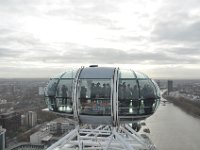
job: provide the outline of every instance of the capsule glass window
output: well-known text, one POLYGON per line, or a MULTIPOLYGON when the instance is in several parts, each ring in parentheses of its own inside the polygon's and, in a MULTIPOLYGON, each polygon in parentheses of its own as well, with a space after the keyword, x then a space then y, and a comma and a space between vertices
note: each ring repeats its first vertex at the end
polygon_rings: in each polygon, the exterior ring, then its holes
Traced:
POLYGON ((73 105, 72 98, 73 88, 74 84, 73 86, 75 75, 76 75, 77 69, 73 69, 69 68, 71 69, 65 70, 67 71, 63 74, 61 76, 58 83, 57 90, 56 100, 58 109, 58 112, 73 113, 73 105))
POLYGON ((58 88, 57 88, 58 90, 56 98, 57 99, 58 111, 63 112, 72 113, 72 97, 73 83, 73 79, 60 79, 60 82, 58 84, 58 88))
POLYGON ((157 95, 155 86, 151 79, 139 79, 138 82, 139 80, 140 94, 141 103, 140 110, 140 114, 143 114, 147 115, 152 114, 156 105, 157 95))
POLYGON ((111 80, 109 79, 80 79, 79 86, 79 100, 80 106, 79 108, 80 114, 85 115, 110 115, 111 113, 111 80))
POLYGON ((120 116, 125 115, 137 115, 139 110, 139 92, 138 85, 134 72, 131 70, 120 70, 119 75, 118 95, 118 99, 119 113, 120 116))

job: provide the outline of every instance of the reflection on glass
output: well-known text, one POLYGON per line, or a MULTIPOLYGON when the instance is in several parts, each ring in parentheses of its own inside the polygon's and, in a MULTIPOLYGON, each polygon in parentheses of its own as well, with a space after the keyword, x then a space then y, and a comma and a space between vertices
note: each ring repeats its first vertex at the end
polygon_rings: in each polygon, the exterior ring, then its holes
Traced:
POLYGON ((58 79, 51 79, 48 84, 47 89, 47 96, 55 96, 56 94, 57 89, 57 85, 58 79))
POLYGON ((65 74, 62 76, 62 79, 70 79, 75 78, 76 73, 78 69, 73 69, 69 68, 71 69, 66 70, 65 74))
POLYGON ((57 91, 57 95, 56 95, 58 110, 59 112, 63 112, 72 113, 72 93, 73 83, 73 79, 65 79, 61 78, 58 84, 57 91))
POLYGON ((145 79, 147 80, 139 80, 140 94, 141 98, 155 98, 156 96, 156 91, 155 87, 153 83, 150 79, 145 79))
POLYGON ((140 72, 136 71, 135 72, 135 73, 137 77, 137 78, 141 79, 145 79, 149 77, 148 76, 140 72))
POLYGON ((132 70, 128 70, 122 69, 119 73, 119 78, 118 93, 118 97, 119 115, 131 115, 138 114, 139 110, 139 93, 138 86, 134 72, 132 70))
POLYGON ((119 115, 123 116, 124 115, 139 115, 144 114, 142 115, 148 114, 152 114, 155 109, 157 106, 157 101, 159 101, 157 93, 159 93, 159 91, 157 91, 156 84, 144 74, 137 72, 135 72, 137 76, 137 80, 131 71, 129 70, 123 71, 125 70, 120 70, 120 74, 118 90, 119 114, 119 115))
POLYGON ((45 97, 45 101, 47 105, 50 110, 53 110, 52 105, 50 101, 49 97, 45 97))
POLYGON ((156 95, 159 97, 161 97, 160 92, 160 90, 158 85, 153 79, 152 82, 153 82, 156 89, 156 95))
POLYGON ((80 108, 80 112, 81 114, 98 115, 110 115, 111 112, 110 107, 111 88, 110 83, 112 82, 108 79, 81 79, 80 81, 79 92, 80 108))
POLYGON ((119 78, 124 79, 132 79, 136 78, 135 75, 132 70, 129 70, 121 69, 119 73, 119 78))
POLYGON ((139 108, 139 93, 137 81, 134 79, 120 79, 119 82, 118 92, 119 110, 119 115, 125 115, 138 114, 139 108))
POLYGON ((77 69, 68 69, 66 72, 61 74, 55 78, 52 78, 48 84, 45 94, 46 98, 46 102, 50 110, 52 110, 58 112, 73 113, 72 106, 73 106, 72 101, 73 82, 73 80, 77 71, 77 69))
POLYGON ((56 94, 57 89, 57 85, 58 79, 51 79, 48 84, 47 88, 46 89, 47 91, 45 93, 46 99, 45 99, 47 104, 48 104, 49 109, 55 111, 57 111, 57 105, 55 96, 56 94))
POLYGON ((156 89, 154 84, 151 79, 147 79, 143 80, 139 80, 140 94, 140 98, 143 99, 143 103, 144 107, 143 106, 144 112, 144 114, 151 114, 153 111, 153 107, 154 107, 157 96, 156 89))

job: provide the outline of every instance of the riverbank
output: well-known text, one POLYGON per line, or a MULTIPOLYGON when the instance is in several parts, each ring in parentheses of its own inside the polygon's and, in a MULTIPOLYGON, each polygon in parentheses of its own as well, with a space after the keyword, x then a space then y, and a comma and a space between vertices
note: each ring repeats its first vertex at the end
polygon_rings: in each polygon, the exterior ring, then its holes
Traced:
POLYGON ((200 135, 198 131, 200 131, 200 121, 199 117, 195 117, 177 106, 175 104, 166 102, 165 105, 160 105, 154 115, 153 115, 145 120, 146 124, 150 130, 151 131, 150 136, 150 138, 156 146, 158 150, 199 150, 200 145, 199 138, 200 140, 200 135))
POLYGON ((171 102, 182 109, 188 113, 193 115, 196 116, 200 117, 200 102, 196 102, 185 98, 183 97, 175 97, 169 96, 164 94, 163 97, 164 98, 170 102, 171 102))

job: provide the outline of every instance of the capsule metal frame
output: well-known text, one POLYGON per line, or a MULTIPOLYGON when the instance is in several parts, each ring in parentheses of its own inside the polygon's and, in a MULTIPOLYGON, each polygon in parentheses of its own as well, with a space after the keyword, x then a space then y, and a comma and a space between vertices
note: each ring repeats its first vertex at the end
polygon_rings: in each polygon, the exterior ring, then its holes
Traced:
POLYGON ((69 69, 65 72, 55 77, 51 78, 45 90, 45 100, 50 111, 53 111, 73 118, 77 120, 81 123, 94 124, 107 124, 116 125, 122 123, 130 123, 135 121, 142 120, 152 115, 156 110, 160 102, 160 91, 158 86, 155 81, 151 79, 146 75, 140 72, 137 72, 130 69, 123 69, 111 67, 101 67, 93 66, 91 67, 83 67, 76 69, 69 69), (133 97, 133 93, 136 93, 137 96, 133 97), (96 96, 94 93, 96 87, 96 96), (103 83, 103 87, 99 86, 103 83), (92 88, 94 89, 92 94, 92 88), (146 93, 151 93, 149 95, 146 93))

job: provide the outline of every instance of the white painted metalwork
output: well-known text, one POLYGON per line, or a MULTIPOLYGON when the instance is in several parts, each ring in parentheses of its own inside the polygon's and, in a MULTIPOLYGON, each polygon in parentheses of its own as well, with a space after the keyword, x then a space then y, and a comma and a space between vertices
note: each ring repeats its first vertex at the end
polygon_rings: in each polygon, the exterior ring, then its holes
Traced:
POLYGON ((154 145, 153 145, 149 139, 145 138, 132 129, 129 125, 121 125, 117 127, 115 127, 108 125, 101 125, 97 126, 89 125, 85 125, 81 127, 78 124, 77 127, 68 134, 61 139, 46 150, 156 150, 154 145))
POLYGON ((117 119, 118 114, 117 110, 118 112, 117 107, 118 107, 117 102, 117 88, 118 90, 117 86, 117 82, 115 81, 117 81, 117 77, 118 69, 115 69, 114 73, 113 82, 113 90, 111 91, 113 91, 112 95, 113 95, 112 105, 110 105, 114 108, 110 110, 114 110, 112 111, 114 116, 113 117, 113 125, 116 125, 117 123, 117 121, 118 117, 117 119))
POLYGON ((77 107, 78 104, 74 102, 77 101, 77 96, 78 92, 77 91, 77 87, 79 83, 78 84, 79 81, 78 80, 79 74, 80 76, 81 70, 84 68, 82 67, 79 69, 78 70, 75 77, 73 83, 74 81, 73 88, 73 98, 72 96, 73 103, 73 107, 74 113, 73 111, 74 115, 74 118, 77 119, 78 119, 78 105, 77 107))

